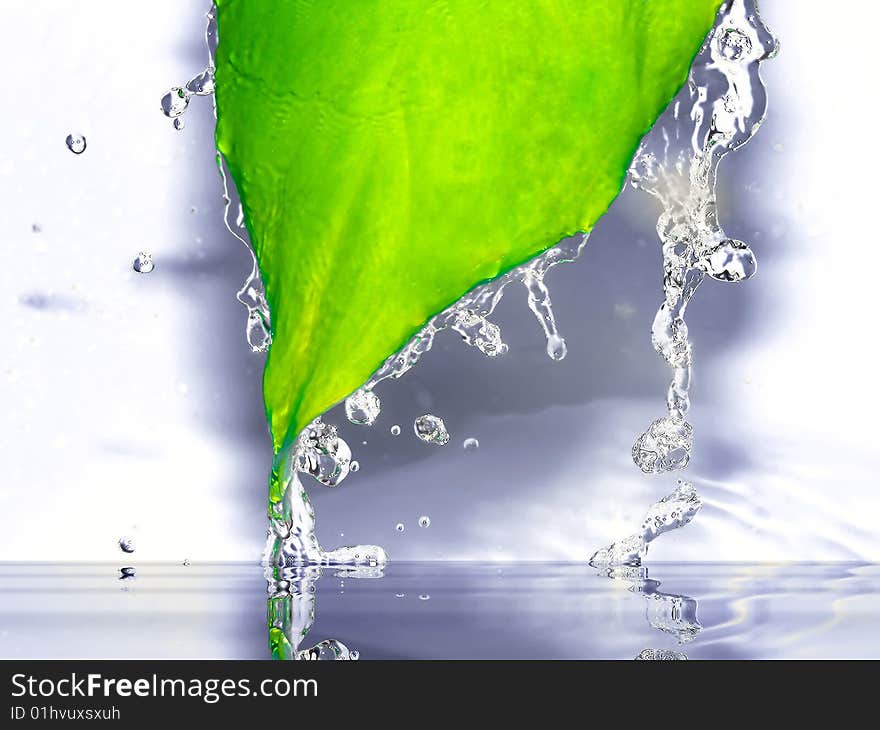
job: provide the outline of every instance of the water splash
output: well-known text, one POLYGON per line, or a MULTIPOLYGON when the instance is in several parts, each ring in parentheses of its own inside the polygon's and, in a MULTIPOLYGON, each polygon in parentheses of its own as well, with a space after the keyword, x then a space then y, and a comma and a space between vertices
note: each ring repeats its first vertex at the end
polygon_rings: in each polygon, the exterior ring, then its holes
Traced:
POLYGON ((632 566, 639 566, 647 553, 650 543, 662 534, 687 525, 702 507, 702 501, 691 483, 679 479, 677 488, 649 508, 641 526, 641 531, 609 545, 595 552, 588 563, 594 567, 627 565, 632 566))
MULTIPOLYGON (((237 294, 237 298, 246 309, 245 332, 246 340, 254 353, 266 353, 272 341, 270 313, 256 258, 245 226, 243 208, 225 159, 217 152, 216 161, 223 188, 224 210, 224 222, 228 231, 244 245, 251 257, 251 271, 237 294)), ((182 86, 176 86, 163 96, 160 103, 163 113, 172 120, 177 130, 183 129, 184 115, 193 97, 208 96, 213 97, 215 85, 214 78, 216 53, 218 38, 216 17, 218 12, 213 2, 206 16, 207 21, 205 35, 208 57, 207 66, 182 86)), ((216 104, 213 104, 213 111, 216 120, 216 104)))
POLYGON ((339 453, 341 445, 330 446, 326 444, 322 446, 316 443, 316 453, 297 454, 294 460, 283 460, 272 476, 268 509, 269 525, 262 563, 277 569, 306 565, 363 565, 375 567, 385 564, 389 558, 382 546, 368 545, 343 546, 332 550, 324 550, 317 539, 314 509, 299 476, 301 471, 296 462, 303 464, 317 471, 326 481, 335 482, 327 486, 337 486, 347 473, 346 467, 332 464, 336 456, 329 452, 334 449, 339 453))
POLYGON ((718 220, 715 187, 718 164, 724 155, 748 142, 763 122, 767 104, 766 90, 760 76, 760 63, 776 54, 779 45, 759 17, 756 0, 729 0, 720 8, 716 25, 691 67, 687 86, 644 140, 630 168, 631 185, 659 199, 663 209, 656 227, 662 245, 664 298, 652 325, 652 344, 674 373, 667 394, 668 417, 656 420, 633 446, 633 461, 647 474, 683 468, 688 463, 693 432, 686 420, 690 407, 692 349, 685 320, 686 306, 706 275, 723 282, 741 282, 756 274, 756 257, 746 243, 728 238, 718 220))
POLYGON ((437 334, 446 329, 451 329, 461 335, 463 341, 491 357, 504 354, 508 349, 501 339, 500 329, 488 320, 502 298, 507 285, 518 280, 527 288, 529 306, 546 334, 548 355, 556 361, 565 357, 566 346, 557 329, 549 291, 544 283, 545 274, 554 266, 576 260, 580 255, 587 240, 587 234, 577 234, 563 240, 531 261, 517 267, 493 280, 476 287, 451 306, 431 319, 401 350, 388 358, 369 380, 366 387, 372 389, 382 381, 400 377, 413 368, 432 347, 437 334))

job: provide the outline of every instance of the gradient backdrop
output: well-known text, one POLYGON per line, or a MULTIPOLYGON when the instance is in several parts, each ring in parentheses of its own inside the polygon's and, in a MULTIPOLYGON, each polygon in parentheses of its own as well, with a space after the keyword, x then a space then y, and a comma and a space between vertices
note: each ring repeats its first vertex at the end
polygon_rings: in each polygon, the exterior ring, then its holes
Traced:
MULTIPOLYGON (((210 99, 194 99, 181 133, 159 111, 160 96, 204 67, 204 0, 134 3, 34 0, 1 3, 6 31, 0 50, 5 102, 0 122, 0 560, 115 560, 121 534, 136 540, 136 560, 257 560, 263 543, 266 473, 272 456, 260 397, 261 360, 244 341, 245 312, 234 297, 249 268, 249 255, 223 226, 210 99), (146 277, 132 272, 131 262, 140 249, 153 252, 156 270, 146 277), (88 150, 76 157, 64 145, 69 132, 86 134, 88 150)), ((727 233, 750 242, 760 260, 758 277, 738 287, 707 281, 691 303, 689 324, 695 346, 694 457, 687 471, 706 501, 692 526, 657 541, 650 557, 663 560, 879 560, 876 422, 878 412, 874 181, 877 153, 869 137, 878 102, 853 71, 874 65, 876 23, 856 14, 854 2, 831 14, 820 4, 766 0, 764 18, 781 39, 782 54, 764 66, 771 102, 768 120, 751 145, 722 162, 718 194, 727 233)), ((570 354, 562 363, 551 362, 521 288, 510 287, 496 315, 511 352, 491 361, 447 332, 416 371, 379 389, 384 412, 374 429, 352 426, 337 409, 333 415, 363 468, 334 491, 311 485, 323 544, 379 542, 397 559, 584 559, 600 545, 634 530, 648 505, 673 488, 675 476, 645 477, 632 465, 628 451, 639 432, 663 412, 668 371, 650 345, 649 326, 661 297, 655 202, 628 188, 595 230, 580 262, 554 270, 547 279, 570 354), (412 419, 428 410, 444 418, 453 438, 445 449, 426 446, 412 436, 412 419), (480 439, 477 452, 461 448, 467 436, 480 439), (430 529, 416 527, 420 514, 431 515, 430 529), (388 429, 397 422, 404 433, 395 439, 388 429)))

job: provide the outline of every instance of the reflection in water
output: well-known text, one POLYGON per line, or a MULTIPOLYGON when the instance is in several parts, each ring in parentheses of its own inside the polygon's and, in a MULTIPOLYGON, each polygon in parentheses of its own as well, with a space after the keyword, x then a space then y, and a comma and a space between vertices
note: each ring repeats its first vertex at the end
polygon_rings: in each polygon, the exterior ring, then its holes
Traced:
POLYGON ((644 648, 643 658, 685 651, 690 659, 877 658, 880 654, 880 633, 874 630, 880 610, 880 565, 849 563, 803 564, 665 563, 645 570, 614 568, 612 578, 575 563, 492 564, 399 561, 384 568, 381 580, 354 579, 378 574, 328 568, 268 575, 255 564, 171 564, 140 562, 135 580, 118 581, 118 564, 0 563, 0 658, 266 658, 267 633, 271 636, 273 655, 283 658, 335 657, 357 649, 362 659, 634 659, 644 648), (316 588, 320 612, 314 626, 316 588), (47 585, 58 600, 47 600, 47 585))
MULTIPOLYGON (((693 641, 703 628, 697 617, 697 601, 688 596, 659 591, 660 581, 649 578, 648 569, 642 566, 619 566, 609 569, 602 574, 609 578, 629 584, 629 591, 642 595, 646 602, 646 620, 651 627, 674 637, 680 645, 693 641)), ((685 654, 663 649, 645 649, 636 658, 641 660, 650 659, 656 660, 687 659, 685 654)))
MULTIPOLYGON (((343 661, 359 659, 359 652, 335 639, 325 639, 312 646, 300 648, 310 631, 316 617, 316 589, 326 567, 313 565, 287 568, 266 568, 264 574, 268 584, 267 621, 269 647, 272 658, 283 660, 330 660, 343 661)), ((697 617, 697 601, 689 596, 660 591, 660 581, 649 577, 648 568, 641 566, 616 566, 599 573, 607 578, 627 584, 629 591, 645 598, 646 620, 652 628, 674 637, 680 645, 693 641, 703 628, 697 617)), ((334 577, 342 579, 367 579, 384 577, 384 568, 376 566, 343 568, 333 571, 334 577)), ((643 660, 688 659, 685 654, 671 650, 650 648, 642 651, 636 658, 643 660)), ((552 612, 553 596, 549 593, 540 597, 545 611, 552 612)))
MULTIPOLYGON (((360 654, 336 639, 325 639, 310 647, 300 649, 301 644, 309 632, 315 619, 316 595, 316 584, 322 575, 322 568, 318 566, 302 566, 288 569, 266 568, 265 575, 268 583, 267 622, 269 645, 272 658, 282 660, 331 660, 342 661, 357 660, 360 654)), ((380 567, 343 569, 335 573, 336 577, 357 579, 366 578, 379 578, 384 575, 380 567)))
POLYGON ((683 653, 662 649, 654 649, 648 648, 639 653, 635 660, 659 661, 682 660, 687 660, 687 656, 683 653))

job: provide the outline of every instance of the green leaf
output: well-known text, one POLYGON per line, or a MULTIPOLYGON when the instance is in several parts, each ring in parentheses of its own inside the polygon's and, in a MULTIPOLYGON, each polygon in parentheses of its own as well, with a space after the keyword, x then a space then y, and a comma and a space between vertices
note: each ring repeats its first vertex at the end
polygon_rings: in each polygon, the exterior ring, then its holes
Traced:
POLYGON ((216 62, 217 144, 226 159, 239 192, 270 304, 273 338, 264 375, 264 397, 276 452, 292 442, 306 424, 362 385, 385 359, 399 349, 426 321, 474 287, 522 263, 573 233, 589 231, 619 192, 638 142, 684 83, 692 60, 713 24, 718 0, 217 0, 219 45, 216 62))

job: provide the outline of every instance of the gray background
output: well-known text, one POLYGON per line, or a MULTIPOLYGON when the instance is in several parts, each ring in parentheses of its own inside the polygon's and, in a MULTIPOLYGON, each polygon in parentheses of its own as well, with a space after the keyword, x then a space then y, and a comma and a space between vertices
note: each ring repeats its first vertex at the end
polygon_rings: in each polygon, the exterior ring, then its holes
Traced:
MULTIPOLYGON (((11 23, 0 53, 5 78, 0 153, 0 459, 0 560, 115 560, 119 535, 133 536, 139 560, 252 560, 262 549, 266 476, 271 457, 260 394, 261 359, 244 342, 244 311, 234 298, 249 268, 249 256, 223 226, 209 99, 194 100, 181 133, 159 112, 160 95, 204 67, 204 2, 2 2, 11 23), (130 271, 139 250, 152 251, 157 269, 146 277, 130 271), (89 149, 76 157, 63 144, 68 132, 85 133, 89 149)), ((819 5, 764 2, 764 17, 782 41, 782 54, 764 66, 771 102, 768 119, 751 145, 722 162, 719 190, 722 222, 730 235, 751 242, 760 262, 757 278, 738 287, 707 281, 688 310, 697 370, 692 416, 697 441, 688 473, 707 503, 691 527, 658 541, 651 557, 670 560, 880 560, 874 424, 878 402, 873 288, 875 151, 868 138, 877 100, 863 92, 874 44, 865 6, 829 16, 819 5)), ((660 250, 653 230, 657 209, 648 197, 627 189, 595 230, 580 262, 555 269, 547 279, 570 354, 560 363, 550 361, 522 289, 510 288, 495 317, 511 352, 491 361, 447 332, 414 372, 379 389, 384 412, 374 428, 354 427, 332 413, 363 467, 336 490, 312 487, 323 544, 378 542, 396 559, 583 559, 602 544, 633 531, 650 503, 672 489, 676 477, 645 477, 631 464, 629 450, 636 435, 663 411, 668 371, 650 346, 649 327, 660 298, 660 250), (443 417, 453 436, 446 448, 429 447, 412 436, 412 419, 427 410, 443 417), (467 436, 480 439, 477 452, 461 448, 467 436), (430 529, 417 528, 420 514, 431 515, 430 529), (404 433, 395 439, 388 429, 397 422, 404 433)))

